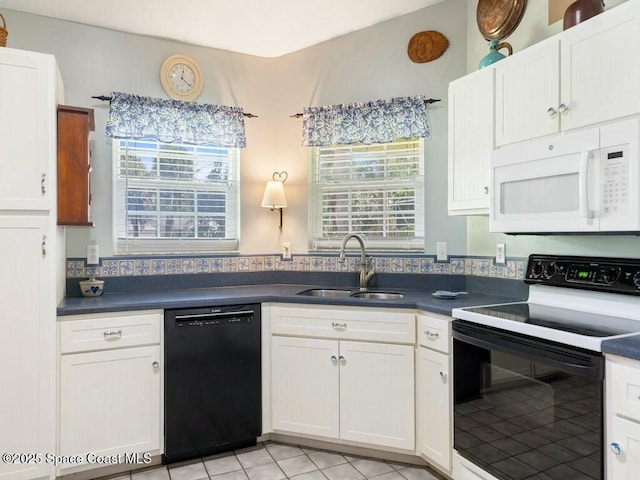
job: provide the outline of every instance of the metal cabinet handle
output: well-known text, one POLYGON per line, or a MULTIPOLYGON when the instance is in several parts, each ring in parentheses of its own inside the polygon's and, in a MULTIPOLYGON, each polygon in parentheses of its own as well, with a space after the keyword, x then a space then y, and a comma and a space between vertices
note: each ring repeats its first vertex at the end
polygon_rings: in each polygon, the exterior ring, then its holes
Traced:
POLYGON ((345 364, 346 360, 346 358, 342 355, 341 354, 338 358, 341 364, 345 364))
POLYGON ((621 449, 620 445, 616 442, 612 442, 610 445, 611 450, 612 450, 615 455, 620 455, 621 453, 621 449))
POLYGON ((347 324, 346 323, 342 323, 332 322, 332 327, 335 329, 345 329, 347 328, 347 324))
POLYGON ((569 111, 569 107, 563 103, 561 103, 558 108, 558 112, 561 114, 565 114, 569 111))
POLYGON ((154 361, 152 364, 152 367, 155 369, 159 368, 159 363, 158 361, 154 361))
POLYGON ((440 377, 443 380, 441 381, 446 381, 447 374, 444 372, 440 371, 439 373, 440 377))
POLYGON ((424 332, 425 336, 427 336, 427 338, 435 340, 435 339, 439 338, 439 334, 440 335, 438 332, 434 333, 428 330, 427 330, 425 331, 424 332))
POLYGON ((332 363, 336 364, 338 360, 337 356, 335 355, 333 355, 329 358, 331 358, 332 363))
POLYGON ((103 332, 103 333, 105 340, 118 339, 122 338, 122 332, 123 331, 120 330, 116 331, 107 331, 103 332))
POLYGON ((488 194, 489 192, 489 188, 488 186, 484 186, 484 194, 488 194))
POLYGON ((47 174, 43 173, 41 175, 41 191, 42 195, 45 195, 46 193, 46 175, 47 174))
POLYGON ((549 107, 547 110, 547 112, 548 116, 552 118, 556 116, 558 112, 557 111, 557 110, 552 107, 549 107))
POLYGON ((43 257, 47 255, 47 236, 43 234, 42 237, 41 247, 42 255, 43 257))

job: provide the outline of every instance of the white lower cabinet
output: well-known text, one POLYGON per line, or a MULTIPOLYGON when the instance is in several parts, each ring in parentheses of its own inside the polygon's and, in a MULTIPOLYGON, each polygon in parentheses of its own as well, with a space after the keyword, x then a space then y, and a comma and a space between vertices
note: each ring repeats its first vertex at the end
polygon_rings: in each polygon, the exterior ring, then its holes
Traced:
POLYGON ((61 317, 59 323, 61 352, 59 370, 59 433, 58 454, 64 456, 80 456, 83 464, 64 463, 59 471, 64 473, 106 466, 101 457, 118 458, 114 463, 144 463, 143 457, 135 455, 159 455, 162 451, 162 379, 160 335, 162 311, 144 311, 117 314, 81 315, 61 317))
POLYGON ((450 318, 434 314, 418 314, 418 346, 416 355, 417 439, 417 448, 418 454, 447 473, 451 472, 453 440, 452 435, 452 389, 450 343, 450 318))
MULTIPOLYGON (((46 252, 45 241, 52 236, 48 227, 49 219, 43 216, 18 216, 0 215, 0 263, 2 270, 0 277, 0 288, 2 303, 0 346, 0 454, 36 454, 43 455, 52 451, 54 443, 55 358, 54 301, 53 269, 54 265, 53 252, 46 252)), ((45 461, 23 457, 16 457, 0 463, 0 480, 25 480, 48 476, 50 467, 45 461)))
POLYGON ((637 480, 640 470, 640 362, 615 356, 606 356, 606 433, 607 439, 605 443, 606 453, 606 478, 614 480, 637 480))
POLYGON ((339 346, 340 382, 340 434, 342 439, 369 444, 413 450, 415 446, 414 397, 414 350, 413 346, 345 341, 341 341, 339 346))
POLYGON ((338 342, 334 340, 273 336, 271 342, 272 365, 271 380, 272 402, 272 425, 275 430, 333 438, 339 438, 339 372, 337 366, 338 342))
POLYGON ((271 307, 272 336, 271 345, 271 409, 273 430, 279 433, 309 435, 351 443, 405 450, 415 450, 414 363, 415 315, 406 311, 391 309, 366 309, 343 307, 310 307, 275 305, 271 307), (327 338, 313 338, 287 335, 295 317, 307 332, 314 332, 327 338), (410 339, 411 345, 381 343, 389 335, 410 339), (369 324, 366 320, 367 314, 373 315, 369 324), (358 341, 359 335, 364 336, 367 341, 358 341))

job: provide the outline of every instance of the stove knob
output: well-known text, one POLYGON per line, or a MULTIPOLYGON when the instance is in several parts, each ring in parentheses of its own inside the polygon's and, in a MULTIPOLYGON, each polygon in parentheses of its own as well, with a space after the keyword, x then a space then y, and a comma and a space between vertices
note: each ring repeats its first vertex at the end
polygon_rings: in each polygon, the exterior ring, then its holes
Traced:
POLYGON ((603 274, 603 279, 605 283, 609 284, 613 284, 617 281, 620 274, 620 269, 618 268, 608 268, 603 274))
POLYGON ((640 271, 637 271, 633 278, 633 282, 636 287, 640 288, 640 271))
POLYGON ((548 279, 552 277, 557 273, 558 269, 555 263, 551 262, 544 270, 544 276, 548 279))
POLYGON ((531 274, 534 278, 538 278, 542 275, 543 271, 543 266, 541 262, 537 262, 536 264, 532 266, 531 273, 531 274))

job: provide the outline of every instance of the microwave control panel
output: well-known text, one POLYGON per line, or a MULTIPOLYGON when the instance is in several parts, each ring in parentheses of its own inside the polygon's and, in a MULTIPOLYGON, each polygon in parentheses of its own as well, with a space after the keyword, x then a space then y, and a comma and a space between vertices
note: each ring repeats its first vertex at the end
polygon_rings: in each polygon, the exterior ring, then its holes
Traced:
POLYGON ((530 255, 525 273, 525 282, 531 284, 540 284, 556 286, 636 295, 640 295, 640 260, 592 257, 538 255, 530 255))
POLYGON ((605 148, 600 151, 601 155, 601 169, 600 173, 601 183, 601 217, 627 215, 629 211, 629 144, 618 146, 605 148))

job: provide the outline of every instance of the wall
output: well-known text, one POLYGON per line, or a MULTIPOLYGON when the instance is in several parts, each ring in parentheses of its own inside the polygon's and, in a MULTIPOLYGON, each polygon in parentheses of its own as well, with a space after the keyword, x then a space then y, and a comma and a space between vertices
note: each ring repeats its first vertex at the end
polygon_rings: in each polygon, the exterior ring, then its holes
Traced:
MULTIPOLYGON (((505 243, 507 255, 511 257, 525 257, 532 253, 541 253, 637 257, 640 240, 634 236, 510 236, 489 233, 488 224, 488 216, 470 216, 467 220, 467 255, 495 256, 496 243, 505 243)), ((534 0, 528 2, 524 16, 516 30, 507 40, 516 52, 562 31, 562 20, 548 26, 548 0, 534 0)), ((477 0, 467 0, 467 72, 476 71, 479 60, 488 53, 488 47, 477 26, 476 19, 477 0)), ((607 9, 613 8, 627 0, 605 0, 607 9)))
MULTIPOLYGON (((95 108, 96 125, 92 183, 94 228, 69 228, 67 232, 67 257, 85 257, 87 243, 94 241, 100 245, 102 257, 112 253, 111 144, 104 134, 108 105, 90 98, 116 91, 166 98, 159 81, 159 69, 163 59, 172 54, 181 53, 191 56, 199 63, 205 79, 205 88, 198 102, 238 105, 260 118, 246 120, 248 147, 242 152, 241 169, 242 195, 241 254, 279 252, 280 241, 291 241, 294 254, 307 252, 307 151, 301 147, 301 119, 289 118, 304 107, 421 94, 446 100, 448 82, 464 74, 466 58, 466 0, 449 0, 435 6, 275 59, 266 59, 86 26, 13 11, 3 11, 10 29, 8 47, 45 52, 56 56, 65 85, 65 104, 95 108), (450 47, 441 59, 427 64, 413 64, 406 55, 407 42, 415 32, 437 28, 449 38, 450 47), (284 211, 284 228, 278 232, 276 214, 260 207, 264 184, 275 170, 288 170, 289 177, 285 186, 290 207, 284 211)), ((432 135, 426 142, 426 253, 434 253, 436 241, 448 241, 450 253, 464 254, 466 249, 466 219, 446 216, 446 178, 447 110, 444 101, 429 108, 432 135)))

